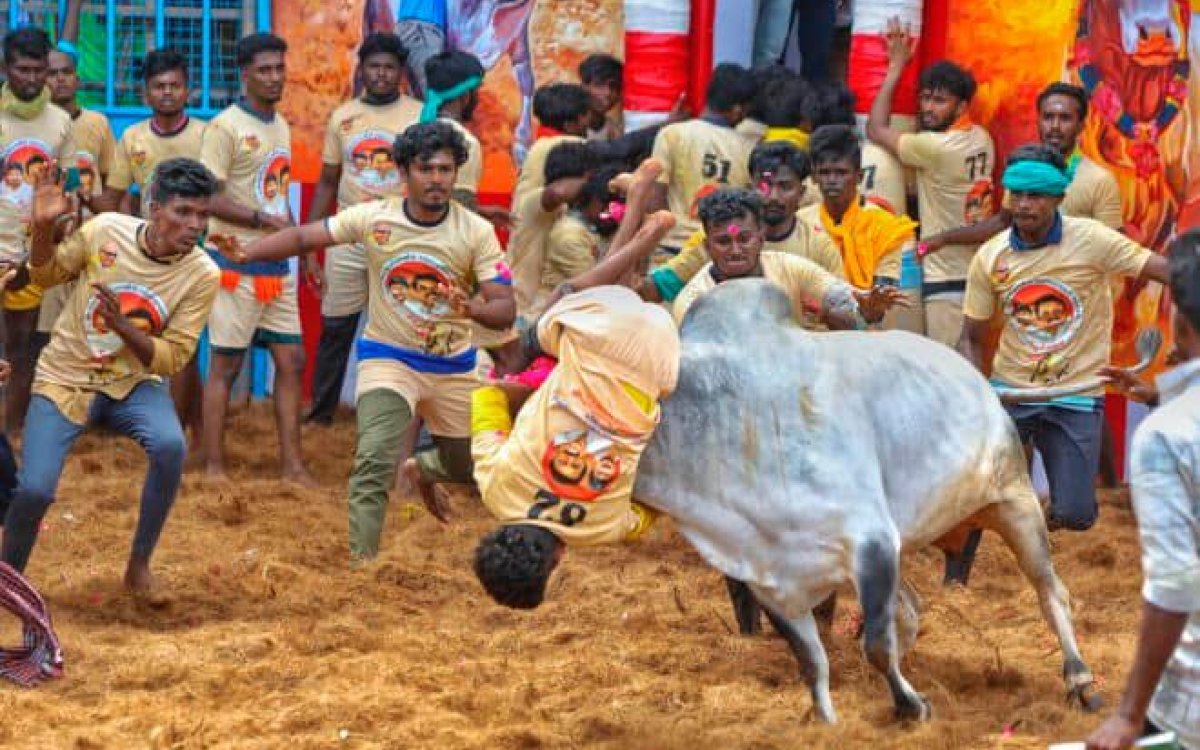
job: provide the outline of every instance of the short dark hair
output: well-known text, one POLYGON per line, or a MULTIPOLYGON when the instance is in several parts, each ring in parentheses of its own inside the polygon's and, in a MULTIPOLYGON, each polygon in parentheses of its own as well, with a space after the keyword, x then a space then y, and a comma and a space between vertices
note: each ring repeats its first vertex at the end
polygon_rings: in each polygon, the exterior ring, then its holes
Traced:
POLYGON ((919 77, 919 90, 946 92, 964 102, 969 102, 973 97, 976 91, 976 82, 971 73, 964 68, 947 60, 942 60, 934 63, 923 70, 919 77))
POLYGON ((560 179, 575 177, 584 177, 593 170, 596 164, 596 157, 586 143, 578 142, 562 142, 552 148, 547 155, 544 170, 544 177, 546 185, 560 179))
POLYGON ((748 115, 759 121, 765 122, 764 115, 765 105, 768 99, 771 86, 780 81, 802 80, 798 73, 784 65, 775 63, 757 65, 750 70, 750 74, 755 86, 755 95, 750 104, 748 115))
POLYGON ((724 187, 711 193, 700 200, 698 206, 698 217, 706 232, 714 225, 727 222, 748 215, 760 222, 762 215, 762 198, 758 193, 744 188, 724 187))
POLYGON ((150 51, 146 56, 142 68, 142 79, 148 82, 150 78, 170 71, 181 71, 186 81, 190 75, 186 58, 181 52, 170 48, 161 48, 150 51))
POLYGON ((48 60, 51 49, 51 44, 49 36, 43 29, 27 26, 11 30, 5 35, 3 43, 3 51, 5 64, 13 64, 18 56, 33 59, 48 60))
POLYGON ((577 205, 586 205, 593 201, 598 201, 604 206, 616 198, 609 187, 609 183, 622 171, 619 166, 612 164, 605 164, 596 168, 585 183, 576 200, 577 205))
POLYGON ((417 123, 410 126, 396 137, 393 147, 393 161, 407 170, 415 159, 430 159, 437 151, 450 150, 453 154, 456 165, 460 167, 467 161, 468 155, 467 145, 461 134, 451 124, 439 120, 425 123, 417 123))
POLYGON ((360 64, 365 63, 368 57, 377 54, 390 54, 395 58, 400 66, 404 66, 408 59, 408 51, 398 36, 388 32, 375 32, 366 37, 358 51, 358 59, 360 64))
POLYGON ((861 168, 862 160, 861 140, 853 127, 845 124, 832 124, 819 127, 812 133, 809 143, 809 155, 813 167, 823 163, 848 159, 856 169, 861 168))
POLYGON ((1079 107, 1080 120, 1085 120, 1088 112, 1088 93, 1081 87, 1060 81, 1052 83, 1042 90, 1037 99, 1036 105, 1039 112, 1046 101, 1053 96, 1062 96, 1074 99, 1079 107))
POLYGON ((542 125, 561 131, 570 123, 590 113, 590 98, 586 90, 578 84, 556 83, 540 87, 535 93, 533 101, 533 113, 542 125))
POLYGON ((48 159, 40 154, 33 154, 26 162, 26 167, 30 166, 34 164, 46 164, 48 159))
POLYGON ((796 128, 809 119, 814 109, 812 88, 802 79, 772 81, 762 93, 762 101, 760 107, 761 121, 770 127, 787 128, 796 128))
POLYGON ((810 101, 813 108, 807 119, 814 130, 825 125, 836 124, 855 126, 856 122, 854 107, 855 101, 852 91, 844 84, 832 82, 814 84, 810 101))
POLYGON ((14 170, 14 169, 23 174, 24 174, 25 170, 24 166, 21 163, 14 160, 15 161, 10 161, 4 165, 4 172, 8 172, 14 170))
POLYGON ((587 57, 580 63, 578 71, 582 82, 586 84, 603 84, 612 83, 619 87, 623 85, 623 63, 614 56, 601 53, 595 53, 587 57))
POLYGON ((794 172, 798 179, 803 181, 811 174, 811 167, 808 155, 792 143, 787 141, 765 141, 756 146, 751 153, 749 161, 749 168, 752 175, 759 175, 765 172, 774 172, 781 168, 787 168, 794 172))
POLYGON ((1065 171, 1067 167, 1065 156, 1057 149, 1042 143, 1029 143, 1017 147, 1008 155, 1007 164, 1012 164, 1023 161, 1028 161, 1048 163, 1061 171, 1065 171))
POLYGON ((706 103, 711 110, 717 113, 727 112, 739 105, 748 105, 754 100, 756 91, 755 79, 747 69, 735 63, 726 62, 716 66, 713 71, 706 92, 706 103))
POLYGON ((151 198, 154 203, 162 205, 172 197, 195 198, 211 197, 218 192, 219 184, 215 176, 201 162, 188 158, 172 158, 162 162, 156 167, 152 181, 151 198))
POLYGON ((430 57, 425 63, 425 70, 428 89, 436 91, 446 91, 473 77, 483 78, 486 72, 480 60, 472 54, 459 50, 447 50, 430 57))
POLYGON ((562 542, 552 532, 537 526, 526 524, 504 525, 485 535, 476 548, 473 566, 474 572, 488 594, 499 604, 516 609, 533 609, 540 605, 544 599, 547 582, 558 561, 558 549, 562 542))
POLYGON ((262 53, 269 52, 286 53, 288 48, 286 41, 276 35, 265 32, 258 32, 241 38, 237 43, 235 49, 236 61, 239 68, 243 68, 253 63, 256 56, 262 53))
POLYGON ((1169 258, 1169 286, 1177 312, 1183 315, 1194 331, 1200 334, 1200 230, 1192 229, 1176 238, 1171 244, 1169 258))

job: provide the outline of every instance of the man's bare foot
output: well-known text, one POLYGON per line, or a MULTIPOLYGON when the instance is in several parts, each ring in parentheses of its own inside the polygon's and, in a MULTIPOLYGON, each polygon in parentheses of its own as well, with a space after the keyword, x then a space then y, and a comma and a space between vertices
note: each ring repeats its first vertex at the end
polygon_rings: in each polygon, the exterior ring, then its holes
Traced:
POLYGON ((426 508, 436 519, 443 523, 449 523, 449 505, 443 493, 438 492, 434 484, 427 481, 421 474, 417 459, 411 458, 404 462, 403 469, 404 474, 409 483, 417 489, 426 508))
POLYGON ((674 215, 668 210, 659 210, 648 216, 630 242, 635 243, 646 243, 652 247, 656 247, 661 239, 669 232, 676 222, 674 215))
POLYGON ((281 475, 282 481, 289 484, 293 484, 308 489, 317 489, 320 485, 316 479, 308 472, 306 468, 301 466, 284 469, 281 475))
POLYGON ((126 588, 135 599, 153 607, 163 607, 171 603, 172 598, 159 587, 155 578, 151 573, 147 562, 130 558, 124 577, 124 584, 126 588))

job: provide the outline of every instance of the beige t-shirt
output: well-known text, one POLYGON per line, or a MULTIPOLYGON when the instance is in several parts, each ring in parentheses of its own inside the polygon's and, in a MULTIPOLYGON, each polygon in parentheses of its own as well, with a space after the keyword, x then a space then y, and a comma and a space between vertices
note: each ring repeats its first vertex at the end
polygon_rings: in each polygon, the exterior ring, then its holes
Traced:
POLYGON ((142 120, 128 127, 122 135, 117 148, 113 166, 108 179, 108 186, 118 190, 126 190, 135 185, 140 189, 142 216, 148 216, 153 172, 161 162, 175 158, 200 159, 206 123, 190 117, 183 129, 170 135, 159 135, 152 128, 150 119, 142 120))
MULTIPOLYGON (((472 348, 471 320, 455 314, 438 286, 455 287, 472 296, 479 284, 508 278, 502 253, 491 224, 453 201, 447 215, 435 227, 415 223, 403 208, 405 199, 393 197, 351 207, 326 220, 330 232, 338 244, 359 243, 365 248, 369 283, 368 322, 363 334, 366 339, 436 357, 451 358, 462 355, 472 348)), ((362 362, 359 378, 364 378, 371 361, 362 362)))
POLYGON ((907 180, 903 164, 885 149, 870 141, 864 140, 862 146, 862 173, 859 185, 859 193, 863 196, 883 201, 893 213, 902 214, 907 211, 907 180))
POLYGON ((518 315, 530 321, 534 320, 544 309, 545 298, 539 293, 546 273, 547 249, 550 234, 555 224, 567 211, 566 206, 561 206, 553 211, 545 211, 541 204, 544 187, 538 187, 526 193, 516 205, 514 213, 514 229, 507 248, 508 262, 511 268, 518 315))
POLYGON ((393 161, 393 147, 396 136, 419 119, 422 106, 421 102, 403 94, 398 100, 386 105, 371 105, 358 98, 343 103, 331 115, 327 126, 322 153, 323 164, 342 167, 337 196, 338 207, 343 208, 368 200, 402 194, 402 181, 397 167, 393 161))
MULTIPOLYGON (((243 206, 276 216, 289 216, 288 196, 291 171, 290 127, 279 112, 268 122, 235 104, 228 107, 209 123, 203 135, 201 160, 224 185, 223 196, 243 206)), ((266 235, 268 230, 237 226, 214 218, 210 222, 210 233, 237 237, 244 244, 266 235)))
MULTIPOLYGON (((763 252, 760 259, 764 278, 782 288, 792 301, 795 321, 803 325, 811 325, 817 316, 805 314, 823 310, 827 294, 837 285, 846 285, 846 283, 806 258, 788 254, 763 252)), ((702 295, 716 287, 717 282, 712 273, 713 267, 711 263, 702 268, 680 293, 674 302, 673 312, 676 323, 681 325, 688 310, 702 295)))
POLYGON ((220 270, 200 248, 168 258, 152 258, 142 249, 144 220, 111 211, 92 218, 58 247, 48 264, 30 269, 34 282, 49 287, 78 279, 54 328, 49 342, 38 361, 33 391, 53 400, 66 417, 78 424, 85 423, 93 396, 98 393, 122 400, 142 381, 175 375, 191 359, 212 307, 218 287, 220 270), (149 366, 143 365, 116 334, 109 331, 97 312, 98 300, 91 284, 104 283, 119 297, 122 311, 154 339, 154 356, 149 366))
POLYGON ((660 416, 659 400, 675 389, 681 345, 670 316, 659 306, 643 302, 634 292, 619 286, 602 286, 567 296, 547 312, 537 327, 539 342, 544 351, 559 360, 556 369, 519 412, 499 461, 476 461, 475 474, 484 504, 504 524, 533 524, 550 530, 569 544, 589 545, 620 542, 638 525, 638 517, 630 506, 638 462, 660 416))
POLYGON ((23 258, 28 250, 27 241, 35 177, 55 160, 70 164, 69 158, 77 152, 72 135, 72 121, 68 113, 53 104, 47 104, 39 115, 31 120, 24 120, 10 113, 0 111, 0 163, 5 171, 0 183, 0 258, 23 258))
POLYGON ((101 113, 93 110, 82 109, 78 117, 73 120, 72 133, 77 155, 77 166, 80 171, 81 186, 87 188, 90 182, 90 194, 100 194, 103 190, 105 177, 111 172, 115 158, 116 142, 107 117, 101 113))
POLYGON ((531 191, 545 186, 545 165, 549 152, 556 146, 562 143, 581 143, 586 142, 585 138, 564 134, 539 138, 532 144, 520 169, 513 191, 511 206, 514 214, 518 209, 522 198, 531 191))
MULTIPOLYGON (((993 215, 995 198, 992 177, 995 160, 993 141, 985 129, 975 124, 964 128, 953 128, 944 132, 924 132, 900 135, 898 146, 898 155, 902 163, 915 169, 922 236, 928 237, 949 230, 976 223, 993 215)), ((923 259, 923 269, 925 282, 960 281, 965 280, 972 257, 977 249, 975 245, 949 245, 923 259)))
POLYGON ((1062 203, 1060 209, 1064 215, 1085 218, 1092 218, 1113 229, 1119 230, 1123 227, 1122 207, 1119 185, 1114 175, 1102 166, 1083 156, 1077 165, 1075 174, 1062 203))
MULTIPOLYGON (((1108 364, 1113 316, 1113 302, 1109 282, 1113 276, 1138 276, 1150 257, 1150 251, 1121 234, 1091 219, 1062 217, 1062 242, 1041 248, 1018 251, 1011 247, 1011 231, 1002 232, 982 245, 971 266, 964 304, 964 316, 977 320, 991 320, 998 309, 1004 315, 1004 327, 994 361, 993 378, 1014 386, 1068 385, 1095 377, 1099 369, 1108 364)), ((1103 388, 1083 395, 1102 395, 1103 388)))
POLYGON ((454 189, 467 191, 473 194, 478 193, 478 186, 482 178, 483 168, 483 153, 479 139, 468 129, 453 118, 441 117, 440 120, 449 124, 463 137, 466 143, 468 155, 467 160, 458 170, 454 189))
MULTIPOLYGON (((806 209, 801 209, 797 214, 798 219, 791 234, 782 240, 763 242, 762 253, 784 253, 804 258, 811 261, 837 277, 845 278, 842 258, 835 244, 826 233, 816 230, 802 219, 806 209)), ((702 228, 689 238, 681 252, 663 266, 674 273, 684 283, 690 281, 710 260, 704 244, 705 234, 702 228)))
POLYGON ((668 207, 677 220, 675 226, 663 241, 664 246, 682 248, 688 239, 701 226, 696 214, 696 204, 701 198, 721 186, 744 187, 750 183, 748 160, 754 144, 749 138, 732 128, 714 124, 702 119, 694 119, 669 125, 658 131, 651 154, 665 166, 658 182, 668 185, 668 207))
POLYGON ((547 240, 547 255, 541 283, 540 294, 548 297, 560 284, 592 268, 596 262, 601 239, 578 214, 568 210, 554 223, 547 240))

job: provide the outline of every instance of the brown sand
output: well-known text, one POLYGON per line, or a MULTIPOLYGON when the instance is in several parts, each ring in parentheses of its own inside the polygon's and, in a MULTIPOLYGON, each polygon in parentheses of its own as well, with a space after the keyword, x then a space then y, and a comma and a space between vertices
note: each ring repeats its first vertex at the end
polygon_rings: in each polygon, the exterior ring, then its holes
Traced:
MULTIPOLYGON (((155 562, 176 600, 163 611, 139 607, 119 587, 145 461, 132 442, 87 436, 72 457, 29 572, 47 599, 66 651, 66 678, 31 691, 0 683, 0 747, 25 748, 633 748, 1044 748, 1048 741, 1080 739, 1099 721, 1064 706, 1059 653, 1037 611, 1036 600, 995 536, 986 537, 971 589, 949 592, 939 589, 940 561, 934 554, 915 554, 905 569, 924 599, 921 639, 907 661, 907 676, 933 703, 935 720, 914 728, 895 724, 884 682, 864 661, 846 626, 854 602, 843 602, 828 646, 833 666, 833 695, 843 723, 833 729, 814 723, 796 664, 779 636, 737 637, 721 580, 666 523, 642 544, 570 552, 552 586, 551 601, 532 614, 507 611, 488 601, 468 568, 475 541, 491 524, 465 493, 456 497, 456 523, 445 529, 407 500, 394 497, 381 561, 366 571, 347 570, 344 485, 354 444, 352 422, 305 433, 306 452, 326 490, 302 493, 274 482, 275 443, 268 412, 259 408, 234 417, 230 454, 236 485, 221 489, 206 487, 189 474, 155 562), (1013 738, 1001 739, 1004 726, 1019 722, 1013 738)), ((1101 524, 1088 535, 1055 536, 1057 566, 1075 597, 1075 620, 1085 655, 1102 681, 1106 700, 1114 704, 1132 653, 1140 578, 1135 529, 1123 492, 1106 494, 1101 524)), ((0 616, 0 640, 14 642, 16 622, 0 616)))

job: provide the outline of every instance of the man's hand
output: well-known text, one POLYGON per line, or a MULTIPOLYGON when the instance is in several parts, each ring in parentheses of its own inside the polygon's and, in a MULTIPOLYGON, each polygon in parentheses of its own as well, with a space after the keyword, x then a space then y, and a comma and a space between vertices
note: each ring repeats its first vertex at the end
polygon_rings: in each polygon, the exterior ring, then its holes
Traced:
POLYGON ((289 214, 285 215, 277 215, 259 211, 260 222, 263 228, 269 231, 279 231, 295 225, 289 214))
POLYGON ((236 237, 231 235, 219 234, 211 234, 208 239, 218 250, 221 254, 231 261, 240 264, 249 262, 249 258, 245 248, 236 237))
POLYGON ((915 254, 916 258, 919 263, 923 262, 926 257, 939 251, 944 247, 944 243, 937 234, 918 243, 915 254))
POLYGON ((468 296, 460 287, 441 284, 438 290, 456 316, 465 317, 473 320, 476 309, 476 299, 468 296))
POLYGON ((6 289, 16 276, 18 272, 18 267, 12 263, 6 262, 0 262, 0 292, 6 289))
POLYGON ((477 205, 474 211, 494 225, 494 226, 505 229, 511 229, 513 223, 513 219, 509 211, 500 206, 492 205, 477 205))
POLYGON ((65 172, 54 167, 45 170, 37 179, 31 206, 31 224, 49 231, 61 218, 68 217, 76 211, 75 197, 65 194, 65 172))
POLYGON ((872 324, 882 319, 887 310, 895 306, 906 308, 910 306, 907 296, 900 288, 889 285, 878 285, 865 292, 856 290, 854 294, 859 306, 862 317, 872 324))
POLYGON ((303 277, 305 282, 309 287, 318 299, 323 299, 326 292, 326 275, 320 263, 314 255, 307 255, 302 258, 303 270, 303 277))
POLYGON ((912 34, 908 25, 902 24, 899 18, 894 17, 888 21, 885 36, 887 44, 887 54, 890 71, 902 71, 914 55, 916 47, 916 39, 912 34))
POLYGON ((667 117, 667 123, 671 124, 685 121, 691 118, 691 113, 688 108, 687 103, 687 91, 681 91, 667 117))
POLYGON ((1155 388, 1141 380, 1138 376, 1127 369, 1117 367, 1107 366, 1100 370, 1100 375, 1113 387, 1126 396, 1141 403, 1153 403, 1158 401, 1158 393, 1155 388))
POLYGON ((1141 722, 1136 723, 1119 714, 1114 714, 1090 735, 1086 742, 1086 750, 1124 750, 1131 747, 1140 737, 1142 726, 1141 722))

